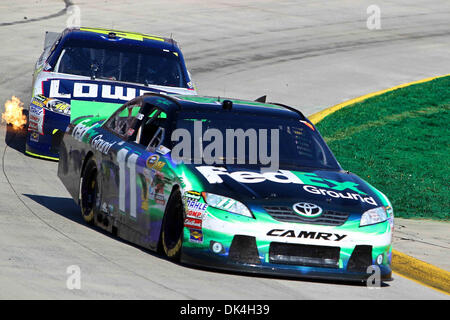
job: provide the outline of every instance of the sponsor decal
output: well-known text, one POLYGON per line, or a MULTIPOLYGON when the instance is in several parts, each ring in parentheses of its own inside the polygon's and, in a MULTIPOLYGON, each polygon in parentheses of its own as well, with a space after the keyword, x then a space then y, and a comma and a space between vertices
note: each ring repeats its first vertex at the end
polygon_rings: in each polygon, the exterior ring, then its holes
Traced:
POLYGON ((189 191, 185 192, 184 196, 187 198, 195 200, 199 200, 201 198, 201 194, 200 192, 192 191, 189 191))
POLYGON ((222 177, 226 176, 238 182, 247 184, 260 183, 268 181, 276 183, 287 184, 294 184, 303 185, 303 189, 310 193, 338 198, 356 200, 376 206, 377 204, 374 198, 369 196, 358 188, 358 184, 351 181, 344 181, 342 182, 319 177, 316 173, 302 172, 282 170, 267 172, 239 171, 229 173, 226 168, 210 166, 197 166, 196 168, 206 179, 210 184, 223 183, 222 177), (341 191, 347 191, 346 193, 341 191))
POLYGON ((44 123, 45 111, 46 110, 41 107, 36 106, 32 104, 31 104, 29 109, 28 126, 28 131, 36 131, 43 136, 44 132, 43 125, 44 123))
POLYGON ((151 155, 146 161, 146 164, 147 168, 156 170, 161 171, 164 166, 165 166, 165 162, 161 161, 158 161, 160 157, 158 156, 160 155, 153 154, 155 155, 151 155))
POLYGON ((132 85, 119 85, 112 83, 106 83, 102 84, 97 81, 93 81, 85 80, 77 81, 65 79, 50 79, 43 82, 43 94, 48 97, 60 99, 68 103, 70 99, 85 100, 96 100, 120 103, 121 102, 126 102, 147 92, 165 93, 160 90, 132 85))
POLYGON ((156 165, 152 168, 159 171, 161 171, 162 170, 166 163, 162 161, 158 161, 156 165))
MULTIPOLYGON (((36 105, 37 101, 35 100, 33 100, 33 102, 30 106, 30 111, 28 111, 37 115, 41 115, 39 114, 43 113, 43 106, 36 105)), ((39 104, 40 104, 44 105, 43 104, 39 102, 39 104)))
POLYGON ((163 172, 155 171, 151 186, 153 190, 152 193, 154 193, 154 198, 156 203, 164 205, 166 203, 164 195, 164 176, 163 172))
POLYGON ((293 205, 293 210, 298 214, 304 217, 313 218, 317 217, 321 215, 323 211, 320 207, 314 204, 302 202, 293 205))
POLYGON ((40 94, 37 95, 33 97, 33 102, 38 102, 42 104, 43 105, 45 105, 47 100, 48 99, 44 96, 40 94))
POLYGON ((377 206, 377 203, 373 197, 367 196, 361 196, 360 194, 347 192, 347 193, 333 191, 331 190, 321 189, 314 186, 305 185, 303 188, 306 191, 310 193, 316 194, 327 195, 334 198, 338 198, 356 200, 376 206, 377 206))
POLYGON ((166 202, 163 194, 161 194, 155 193, 155 202, 159 204, 164 205, 166 202))
POLYGON ((206 203, 202 203, 192 199, 188 199, 187 202, 187 208, 189 212, 189 210, 196 211, 204 213, 206 210, 208 206, 206 203))
POLYGON ((116 142, 109 142, 103 139, 102 140, 103 136, 101 133, 100 135, 96 136, 91 140, 91 144, 92 148, 93 148, 104 154, 108 154, 108 153, 110 149, 116 142))
POLYGON ((163 155, 166 155, 169 151, 170 153, 170 149, 162 145, 161 145, 155 150, 159 153, 163 155))
POLYGON ((157 163, 159 159, 159 155, 152 155, 146 160, 146 164, 147 168, 151 168, 157 163))
POLYGON ((203 232, 201 230, 195 229, 189 229, 190 231, 190 236, 189 241, 195 243, 203 243, 203 232))
POLYGON ((202 221, 201 219, 197 219, 188 217, 186 217, 184 223, 185 227, 191 228, 193 229, 197 229, 201 230, 202 228, 202 221))
POLYGON ((266 233, 267 236, 278 237, 298 238, 311 239, 319 240, 336 241, 340 241, 348 236, 344 234, 330 233, 323 232, 305 231, 300 231, 281 229, 272 229, 266 233))
POLYGON ((31 107, 43 108, 44 107, 44 103, 40 101, 35 98, 34 97, 31 103, 30 108, 31 110, 31 107))
POLYGON ((62 101, 54 99, 50 99, 50 100, 47 104, 47 108, 51 110, 52 111, 60 113, 67 115, 71 114, 70 113, 71 108, 70 105, 62 101))
POLYGON ((203 219, 205 215, 205 212, 203 212, 192 210, 188 210, 186 214, 187 217, 198 219, 203 219))
POLYGON ((207 179, 210 184, 221 183, 223 182, 221 176, 228 176, 237 181, 243 183, 259 183, 267 181, 278 183, 308 184, 342 191, 341 190, 349 189, 361 194, 366 194, 357 188, 358 184, 348 181, 341 182, 328 179, 324 179, 313 173, 298 172, 286 170, 279 170, 275 172, 264 172, 264 173, 245 171, 237 171, 229 173, 226 168, 210 166, 197 166, 196 169, 207 179))
POLYGON ((35 131, 33 131, 30 136, 30 140, 34 142, 38 142, 39 140, 39 133, 35 131))
POLYGON ((72 135, 76 140, 81 141, 88 130, 94 126, 86 126, 85 123, 90 121, 88 120, 90 119, 86 119, 84 120, 83 120, 75 126, 72 132, 72 135))

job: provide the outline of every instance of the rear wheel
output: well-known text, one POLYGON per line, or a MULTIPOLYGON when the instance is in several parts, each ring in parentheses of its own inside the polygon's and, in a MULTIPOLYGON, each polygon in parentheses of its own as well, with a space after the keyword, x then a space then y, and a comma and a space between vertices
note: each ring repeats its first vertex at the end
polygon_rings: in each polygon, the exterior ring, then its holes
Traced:
POLYGON ((99 199, 99 189, 98 182, 97 178, 98 174, 97 166, 94 158, 91 158, 86 165, 82 178, 80 182, 80 204, 82 216, 85 221, 90 224, 94 223, 95 210, 97 206, 97 199, 99 199))
POLYGON ((169 199, 165 212, 162 224, 161 239, 162 248, 167 257, 175 261, 179 260, 181 253, 183 239, 184 221, 184 209, 180 190, 176 188, 172 193, 169 199))

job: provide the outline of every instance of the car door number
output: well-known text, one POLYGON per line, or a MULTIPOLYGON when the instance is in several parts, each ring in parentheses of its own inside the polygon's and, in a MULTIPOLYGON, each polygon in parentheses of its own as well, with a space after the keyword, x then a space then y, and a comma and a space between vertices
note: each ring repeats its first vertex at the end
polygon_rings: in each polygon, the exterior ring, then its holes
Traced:
POLYGON ((117 156, 117 160, 119 167, 119 210, 122 212, 126 212, 126 198, 130 199, 130 216, 136 219, 137 213, 137 194, 136 171, 136 164, 139 156, 126 148, 123 148, 118 151, 117 156), (127 169, 129 172, 129 182, 129 194, 127 198, 126 178, 127 174, 127 169), (128 157, 126 156, 131 153, 128 157))

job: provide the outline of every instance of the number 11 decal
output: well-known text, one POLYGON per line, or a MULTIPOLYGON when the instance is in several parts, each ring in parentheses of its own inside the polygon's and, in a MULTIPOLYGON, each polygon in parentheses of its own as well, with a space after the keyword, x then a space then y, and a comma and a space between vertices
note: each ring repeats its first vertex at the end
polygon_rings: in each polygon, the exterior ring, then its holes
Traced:
POLYGON ((119 210, 126 213, 126 190, 127 192, 126 183, 126 172, 129 168, 129 186, 130 212, 130 216, 136 219, 137 213, 136 197, 137 195, 136 170, 136 163, 139 157, 136 153, 131 153, 127 159, 127 155, 131 152, 127 149, 123 148, 118 151, 117 156, 117 161, 119 165, 119 210))

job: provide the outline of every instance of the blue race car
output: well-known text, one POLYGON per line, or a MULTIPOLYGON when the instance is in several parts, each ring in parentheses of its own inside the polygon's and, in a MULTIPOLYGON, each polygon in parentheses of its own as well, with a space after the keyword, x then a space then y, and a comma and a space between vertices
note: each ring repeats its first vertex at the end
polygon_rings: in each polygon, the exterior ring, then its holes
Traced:
POLYGON ((30 155, 53 160, 59 160, 58 150, 60 141, 70 121, 71 106, 77 103, 77 109, 88 108, 95 114, 95 102, 121 105, 126 102, 147 92, 153 92, 163 94, 178 94, 191 95, 196 93, 181 52, 174 40, 156 36, 105 29, 79 28, 67 28, 60 34, 47 32, 43 52, 36 64, 33 79, 33 92, 28 117, 28 132, 26 140, 26 153, 30 155))

